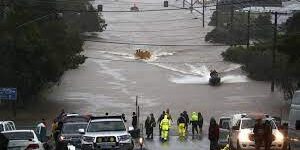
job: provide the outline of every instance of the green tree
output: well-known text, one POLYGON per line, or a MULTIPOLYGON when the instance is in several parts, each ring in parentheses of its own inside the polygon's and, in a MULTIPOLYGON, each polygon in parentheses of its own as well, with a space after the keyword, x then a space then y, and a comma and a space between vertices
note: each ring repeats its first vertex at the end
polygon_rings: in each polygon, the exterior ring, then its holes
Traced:
POLYGON ((57 3, 46 4, 51 1, 44 0, 38 1, 29 1, 21 0, 9 5, 9 12, 7 12, 7 18, 0 25, 0 87, 18 87, 18 95, 23 101, 30 98, 51 83, 59 82, 60 78, 66 70, 76 68, 85 61, 86 57, 82 55, 81 56, 83 41, 79 33, 86 31, 101 31, 100 26, 95 24, 100 18, 98 14, 88 15, 90 20, 95 20, 94 27, 89 27, 83 28, 67 22, 64 18, 58 19, 56 15, 52 10, 57 9, 57 3), (50 15, 41 20, 28 24, 20 28, 16 29, 17 26, 34 19, 46 15, 50 15))

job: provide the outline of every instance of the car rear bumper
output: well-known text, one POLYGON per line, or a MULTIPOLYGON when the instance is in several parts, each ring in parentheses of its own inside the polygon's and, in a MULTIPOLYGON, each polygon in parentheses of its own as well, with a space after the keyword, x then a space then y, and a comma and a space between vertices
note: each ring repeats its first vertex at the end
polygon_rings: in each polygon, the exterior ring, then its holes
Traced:
POLYGON ((133 149, 134 145, 131 143, 119 143, 116 145, 111 145, 95 144, 85 144, 81 145, 81 149, 84 150, 94 150, 109 149, 125 150, 129 150, 133 149))
MULTIPOLYGON (((253 142, 249 143, 240 143, 240 148, 243 150, 255 150, 255 143, 253 142)), ((270 149, 273 150, 282 150, 283 148, 283 143, 281 143, 273 142, 270 149)), ((263 145, 261 148, 262 149, 264 150, 265 149, 263 145)))

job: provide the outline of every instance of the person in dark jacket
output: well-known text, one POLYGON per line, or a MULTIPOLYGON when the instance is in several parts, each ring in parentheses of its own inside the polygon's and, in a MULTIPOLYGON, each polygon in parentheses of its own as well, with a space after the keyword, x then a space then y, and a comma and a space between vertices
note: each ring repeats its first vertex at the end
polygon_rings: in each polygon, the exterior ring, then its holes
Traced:
POLYGON ((218 150, 218 146, 219 134, 219 128, 218 124, 217 124, 215 119, 212 117, 210 121, 209 132, 210 148, 210 150, 218 150))
POLYGON ((0 132, 0 149, 2 150, 6 150, 8 147, 9 140, 5 137, 5 135, 0 132))
POLYGON ((264 136, 265 150, 270 150, 271 145, 272 143, 272 126, 270 121, 268 120, 266 120, 264 126, 264 136))
POLYGON ((59 121, 62 121, 66 114, 64 109, 62 109, 60 113, 57 117, 58 122, 59 121))
POLYGON ((132 115, 132 125, 134 129, 137 129, 137 116, 135 112, 133 112, 132 115))
POLYGON ((145 127, 146 133, 148 140, 150 138, 150 134, 151 122, 150 116, 147 116, 147 118, 145 122, 145 127))
POLYGON ((153 128, 156 127, 156 123, 153 113, 151 113, 150 116, 150 138, 153 139, 153 128))
POLYGON ((163 111, 160 117, 159 117, 157 122, 159 126, 159 134, 161 137, 161 131, 160 122, 163 120, 166 113, 167 112, 163 111))
POLYGON ((203 117, 201 113, 202 112, 198 112, 198 120, 199 132, 201 133, 202 132, 203 122, 203 117))
POLYGON ((186 131, 188 131, 188 127, 190 120, 189 121, 189 116, 187 112, 188 111, 183 111, 183 115, 186 121, 185 127, 186 129, 186 131))
POLYGON ((125 114, 123 113, 121 116, 124 122, 127 122, 125 114))
POLYGON ((183 115, 183 113, 181 113, 179 119, 178 117, 177 123, 178 129, 179 137, 184 137, 186 133, 186 128, 185 130, 186 126, 185 128, 186 120, 183 115))
POLYGON ((264 125, 262 123, 262 119, 257 119, 255 124, 254 127, 253 131, 254 135, 255 147, 256 149, 260 149, 261 145, 262 147, 262 142, 264 139, 264 125))

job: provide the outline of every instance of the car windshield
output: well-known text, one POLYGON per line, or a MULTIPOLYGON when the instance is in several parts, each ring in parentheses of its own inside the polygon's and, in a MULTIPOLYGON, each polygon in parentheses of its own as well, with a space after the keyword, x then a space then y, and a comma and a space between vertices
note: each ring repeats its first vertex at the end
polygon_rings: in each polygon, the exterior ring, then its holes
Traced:
POLYGON ((230 119, 226 118, 227 119, 220 119, 220 124, 219 122, 220 128, 226 129, 229 129, 229 125, 230 119))
POLYGON ((9 133, 4 133, 5 136, 10 140, 27 140, 34 139, 34 136, 32 132, 7 132, 9 133))
MULTIPOLYGON (((254 128, 256 122, 257 121, 253 119, 249 120, 251 119, 247 120, 243 120, 242 122, 241 129, 245 129, 254 128)), ((272 128, 272 129, 276 129, 276 126, 274 122, 272 121, 270 121, 272 128)), ((263 120, 263 124, 264 124, 266 120, 263 120)))
POLYGON ((82 129, 86 129, 87 125, 87 123, 83 123, 81 124, 64 124, 63 126, 62 133, 67 134, 75 134, 80 132, 77 130, 82 129))
POLYGON ((252 119, 250 120, 243 120, 241 125, 241 129, 254 128, 255 122, 256 121, 252 119))
POLYGON ((89 126, 88 127, 87 132, 95 132, 112 131, 125 131, 126 129, 123 122, 121 121, 102 121, 100 122, 91 122, 89 126))

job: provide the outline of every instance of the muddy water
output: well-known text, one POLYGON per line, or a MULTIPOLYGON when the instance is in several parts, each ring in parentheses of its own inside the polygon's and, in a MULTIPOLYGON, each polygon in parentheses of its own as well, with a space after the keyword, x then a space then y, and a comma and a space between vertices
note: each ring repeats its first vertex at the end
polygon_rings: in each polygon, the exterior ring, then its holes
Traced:
MULTIPOLYGON (((201 16, 186 10, 177 10, 175 11, 145 12, 102 12, 108 24, 107 31, 96 33, 91 39, 95 40, 134 43, 138 43, 178 45, 195 45, 193 46, 150 46, 144 45, 103 43, 86 41, 84 47, 86 56, 91 57, 80 68, 66 72, 61 81, 60 85, 53 88, 49 95, 48 99, 65 106, 69 112, 90 113, 101 115, 107 112, 112 114, 125 113, 130 120, 130 115, 135 109, 135 98, 138 94, 142 120, 150 113, 154 113, 156 117, 166 108, 170 108, 172 114, 175 119, 182 110, 202 112, 205 119, 205 127, 207 127, 209 118, 213 116, 217 117, 238 112, 251 112, 256 111, 279 116, 282 105, 281 96, 277 93, 270 93, 270 87, 269 83, 255 81, 248 79, 240 69, 240 65, 222 61, 221 53, 228 47, 215 45, 204 41, 205 34, 214 28, 207 25, 211 14, 211 10, 206 10, 207 15, 205 19, 206 23, 205 29, 202 27, 201 16), (218 87, 208 86, 209 69, 215 69, 221 73, 222 79, 222 85, 218 87), (136 60, 133 54, 137 48, 147 49, 153 54, 152 58, 146 61, 136 60), (194 20, 195 16, 199 18, 194 20)), ((103 10, 129 10, 133 5, 132 1, 119 0, 113 1, 104 0, 100 1, 96 0, 93 5, 103 4, 103 10)), ((145 0, 135 2, 140 9, 163 9, 161 0, 145 0)), ((168 1, 173 5, 182 6, 182 1, 168 1)))

